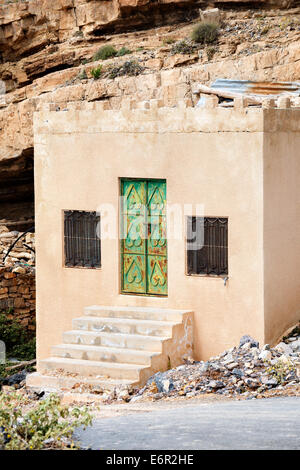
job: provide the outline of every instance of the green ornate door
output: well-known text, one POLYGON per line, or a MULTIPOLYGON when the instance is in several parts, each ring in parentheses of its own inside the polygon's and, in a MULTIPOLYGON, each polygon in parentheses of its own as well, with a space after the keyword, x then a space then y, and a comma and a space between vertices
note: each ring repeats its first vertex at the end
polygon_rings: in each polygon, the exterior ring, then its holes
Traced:
POLYGON ((122 197, 121 210, 121 244, 122 292, 129 293, 157 295, 167 295, 167 250, 166 227, 166 182, 161 180, 146 180, 122 179, 121 184, 121 193, 122 197))

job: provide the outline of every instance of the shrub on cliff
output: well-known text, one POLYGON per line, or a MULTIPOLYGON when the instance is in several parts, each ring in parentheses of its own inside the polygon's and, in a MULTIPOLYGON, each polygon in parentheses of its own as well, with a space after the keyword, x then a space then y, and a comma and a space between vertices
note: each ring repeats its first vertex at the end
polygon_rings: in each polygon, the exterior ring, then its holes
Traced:
POLYGON ((123 64, 112 68, 109 71, 108 77, 112 79, 113 79, 119 76, 125 76, 123 75, 132 76, 136 76, 140 74, 144 69, 141 65, 139 65, 137 61, 133 60, 129 60, 131 61, 127 61, 123 64))
POLYGON ((117 52, 115 48, 113 46, 109 45, 104 45, 106 46, 103 46, 94 54, 93 59, 94 61, 101 60, 105 60, 111 57, 112 57, 116 56, 117 52))
POLYGON ((122 47, 117 53, 116 56, 119 57, 129 54, 130 54, 133 52, 126 47, 122 47))
POLYGON ((90 71, 93 78, 96 80, 100 78, 102 71, 102 66, 100 65, 99 67, 91 69, 91 71, 90 71))
POLYGON ((193 44, 189 43, 191 42, 186 40, 182 40, 177 42, 171 47, 171 55, 178 54, 192 54, 194 51, 195 53, 196 48, 193 44))
POLYGON ((205 22, 201 22, 193 29, 191 37, 194 42, 202 44, 210 44, 216 41, 218 37, 219 33, 219 28, 217 24, 213 23, 205 22))
POLYGON ((214 56, 217 51, 215 47, 213 46, 208 46, 206 49, 206 50, 208 61, 212 60, 214 56))

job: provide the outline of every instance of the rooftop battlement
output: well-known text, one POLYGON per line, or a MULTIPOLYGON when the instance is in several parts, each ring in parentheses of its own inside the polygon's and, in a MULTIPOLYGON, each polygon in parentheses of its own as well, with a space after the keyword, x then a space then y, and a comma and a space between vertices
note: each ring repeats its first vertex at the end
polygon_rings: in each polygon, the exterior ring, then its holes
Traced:
POLYGON ((184 133, 201 132, 205 133, 228 132, 300 132, 300 98, 291 99, 283 96, 276 100, 268 98, 263 99, 262 106, 249 106, 245 97, 235 99, 232 107, 225 107, 218 103, 218 97, 205 95, 204 107, 193 107, 190 100, 179 101, 177 107, 162 107, 162 101, 155 99, 138 103, 130 99, 123 99, 120 110, 110 109, 109 103, 105 101, 57 104, 53 103, 43 104, 35 114, 34 122, 36 139, 42 134, 99 133, 111 132, 120 133, 184 133))

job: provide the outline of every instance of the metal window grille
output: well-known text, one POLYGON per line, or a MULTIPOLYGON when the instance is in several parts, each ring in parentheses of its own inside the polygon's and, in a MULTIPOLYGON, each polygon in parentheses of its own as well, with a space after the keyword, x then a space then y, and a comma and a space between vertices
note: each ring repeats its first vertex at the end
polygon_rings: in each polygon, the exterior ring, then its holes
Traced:
POLYGON ((193 274, 212 275, 220 276, 228 274, 228 218, 223 218, 201 217, 189 216, 187 222, 187 273, 191 275, 193 274))
POLYGON ((69 210, 64 212, 64 240, 65 262, 65 266, 70 267, 77 267, 96 268, 101 266, 101 253, 100 230, 100 214, 93 212, 69 210))

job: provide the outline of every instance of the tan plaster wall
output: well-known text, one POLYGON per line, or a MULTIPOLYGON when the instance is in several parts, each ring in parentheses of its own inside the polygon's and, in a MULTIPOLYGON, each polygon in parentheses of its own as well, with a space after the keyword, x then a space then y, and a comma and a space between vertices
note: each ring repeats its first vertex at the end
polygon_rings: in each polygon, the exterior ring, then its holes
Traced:
POLYGON ((300 132, 292 132, 295 127, 295 121, 299 121, 299 114, 294 118, 290 112, 289 116, 290 124, 290 130, 264 134, 264 275, 265 281, 264 285, 265 295, 265 342, 274 344, 287 329, 297 323, 300 318, 300 132))
POLYGON ((83 307, 91 304, 165 307, 191 309, 195 312, 194 344, 196 358, 207 358, 237 344, 240 337, 247 333, 260 340, 264 340, 263 295, 263 122, 261 110, 241 111, 192 109, 188 110, 172 110, 144 113, 146 124, 141 128, 138 114, 89 111, 88 113, 68 112, 35 114, 36 235, 37 259, 37 308, 38 354, 39 360, 49 355, 51 345, 61 342, 62 331, 71 329, 71 319, 82 315, 83 307), (62 209, 97 210, 100 203, 110 203, 118 208, 119 177, 162 178, 167 179, 167 203, 204 204, 204 216, 227 216, 229 220, 229 281, 225 287, 222 279, 185 276, 185 240, 168 240, 168 276, 169 292, 167 298, 119 294, 119 240, 102 240, 102 269, 96 270, 63 268, 62 233, 62 209), (191 121, 186 122, 186 112, 190 113, 191 121), (213 132, 209 132, 209 122, 212 123, 213 132))

